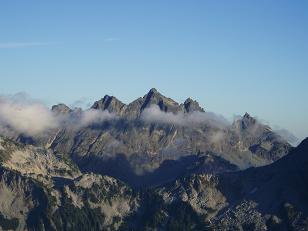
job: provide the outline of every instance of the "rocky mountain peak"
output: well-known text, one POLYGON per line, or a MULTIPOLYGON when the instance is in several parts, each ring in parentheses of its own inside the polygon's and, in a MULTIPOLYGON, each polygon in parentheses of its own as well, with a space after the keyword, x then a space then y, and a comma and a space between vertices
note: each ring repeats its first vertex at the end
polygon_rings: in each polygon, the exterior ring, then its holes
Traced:
POLYGON ((236 121, 236 124, 239 129, 244 130, 250 127, 255 125, 257 122, 257 120, 256 119, 252 117, 246 112, 242 118, 236 121))
POLYGON ((151 106, 152 105, 158 105, 161 110, 167 112, 175 112, 173 113, 180 111, 180 105, 176 102, 170 98, 166 97, 157 91, 157 89, 153 88, 143 97, 143 102, 141 107, 141 111, 142 111, 146 108, 151 106))
POLYGON ((249 113, 246 112, 243 117, 243 118, 248 119, 252 118, 249 113))
POLYGON ((113 96, 105 95, 103 98, 95 102, 91 108, 93 109, 102 110, 102 111, 107 110, 112 113, 121 114, 121 113, 126 105, 119 100, 115 97, 113 96))
POLYGON ((52 108, 52 112, 56 113, 57 114, 67 114, 73 111, 72 110, 72 109, 67 106, 67 105, 60 103, 61 104, 53 105, 52 108))
POLYGON ((156 99, 165 98, 161 93, 156 90, 158 89, 153 88, 149 90, 149 92, 143 97, 147 100, 156 99))
POLYGON ((148 94, 152 94, 159 93, 156 88, 151 88, 148 93, 148 94))
POLYGON ((195 111, 204 112, 204 109, 201 107, 200 106, 198 102, 197 101, 190 98, 187 98, 184 103, 184 111, 188 113, 191 112, 195 111))

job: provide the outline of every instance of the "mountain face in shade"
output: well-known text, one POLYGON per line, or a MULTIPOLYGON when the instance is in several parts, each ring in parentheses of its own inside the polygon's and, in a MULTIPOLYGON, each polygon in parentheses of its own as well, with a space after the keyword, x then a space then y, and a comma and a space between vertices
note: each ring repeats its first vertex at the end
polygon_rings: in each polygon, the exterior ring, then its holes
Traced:
POLYGON ((116 98, 112 96, 105 95, 101 100, 95 102, 91 108, 94 109, 103 111, 106 110, 112 113, 115 113, 121 115, 124 110, 125 110, 126 106, 125 104, 120 101, 116 98))
POLYGON ((186 203, 197 213, 201 216, 206 217, 208 229, 229 230, 307 230, 308 226, 308 198, 307 194, 308 190, 308 137, 296 148, 286 156, 274 163, 264 167, 253 168, 243 171, 215 175, 207 174, 194 175, 177 180, 162 187, 157 188, 157 192, 163 199, 164 203, 171 205, 177 203, 186 203))
POLYGON ((185 112, 188 113, 196 111, 203 112, 205 112, 203 108, 201 108, 198 102, 190 98, 189 98, 187 99, 186 99, 183 105, 184 107, 185 112))
MULTIPOLYGON (((307 195, 308 187, 308 138, 288 154, 270 165, 240 171, 223 160, 208 154, 198 154, 198 161, 190 161, 191 165, 185 170, 185 174, 167 183, 143 190, 136 190, 116 179, 105 175, 81 172, 72 160, 64 158, 48 149, 21 144, 0 136, 0 227, 4 230, 178 230, 308 230, 308 199, 307 195), (218 171, 214 173, 211 168, 223 167, 225 171, 218 171)), ((171 169, 178 166, 171 162, 166 164, 164 174, 169 174, 171 169)), ((191 160, 187 158, 185 162, 191 160)))
POLYGON ((180 105, 176 102, 170 98, 168 98, 160 94, 157 90, 153 88, 153 89, 150 90, 147 95, 143 97, 143 102, 141 107, 140 110, 141 111, 148 107, 149 107, 152 105, 158 105, 160 109, 161 110, 165 112, 169 112, 178 113, 176 112, 180 111, 180 105))

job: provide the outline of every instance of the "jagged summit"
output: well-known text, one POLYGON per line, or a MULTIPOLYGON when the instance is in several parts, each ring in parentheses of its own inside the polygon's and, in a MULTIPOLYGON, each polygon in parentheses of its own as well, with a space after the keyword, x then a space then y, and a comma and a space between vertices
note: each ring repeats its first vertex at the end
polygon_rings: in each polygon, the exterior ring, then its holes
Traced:
POLYGON ((151 88, 148 93, 148 94, 151 93, 159 93, 157 89, 155 88, 151 88))
POLYGON ((113 96, 105 95, 103 98, 97 101, 93 104, 91 108, 93 109, 102 110, 102 111, 107 110, 112 113, 121 114, 121 113, 126 105, 119 100, 115 97, 113 96))
POLYGON ((53 105, 51 110, 55 113, 58 114, 67 114, 73 111, 72 110, 72 109, 67 106, 67 105, 60 103, 61 104, 53 105))
POLYGON ((242 122, 244 126, 244 128, 246 128, 257 123, 257 120, 256 119, 252 117, 246 112, 243 117, 242 122))
POLYGON ((246 112, 243 117, 244 118, 252 118, 248 112, 246 112))
POLYGON ((180 109, 180 105, 172 99, 167 97, 166 97, 157 91, 157 89, 153 88, 143 97, 143 103, 141 107, 141 111, 148 107, 149 107, 152 105, 158 105, 161 110, 163 111, 170 112, 168 111, 174 112, 178 112, 180 109))
POLYGON ((204 112, 204 110, 197 101, 190 98, 187 98, 184 103, 179 104, 179 103, 170 98, 165 96, 159 92, 156 88, 152 88, 142 97, 140 97, 127 105, 122 102, 113 96, 106 95, 101 99, 95 102, 94 103, 91 108, 99 110, 107 110, 110 112, 115 113, 119 115, 124 115, 129 118, 137 118, 142 112, 144 110, 156 104, 162 111, 167 112, 171 112, 175 113, 182 112, 189 113, 195 111, 204 112))
POLYGON ((189 98, 186 99, 183 105, 184 105, 184 108, 185 112, 189 113, 190 112, 197 111, 201 112, 205 112, 203 108, 201 107, 200 107, 199 103, 195 100, 194 100, 189 97, 189 98))
POLYGON ((242 117, 234 122, 234 126, 239 130, 245 130, 257 124, 257 120, 249 114, 246 112, 242 117))

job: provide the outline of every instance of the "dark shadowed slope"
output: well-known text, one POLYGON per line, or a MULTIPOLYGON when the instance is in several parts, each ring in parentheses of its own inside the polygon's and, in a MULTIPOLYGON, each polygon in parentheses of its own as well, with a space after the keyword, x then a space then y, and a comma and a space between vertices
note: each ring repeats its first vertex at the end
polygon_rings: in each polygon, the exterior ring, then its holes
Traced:
POLYGON ((308 137, 295 149, 286 156, 269 166, 248 169, 244 171, 219 174, 218 175, 206 174, 194 175, 180 179, 163 187, 157 189, 157 193, 163 198, 164 203, 171 204, 183 202, 192 207, 195 212, 204 217, 207 224, 207 229, 228 230, 308 230, 308 137))

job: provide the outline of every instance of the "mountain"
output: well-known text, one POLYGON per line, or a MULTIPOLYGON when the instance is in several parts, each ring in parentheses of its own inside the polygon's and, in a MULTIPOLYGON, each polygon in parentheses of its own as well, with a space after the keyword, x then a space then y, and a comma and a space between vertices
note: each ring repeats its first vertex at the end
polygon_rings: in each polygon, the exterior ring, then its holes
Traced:
POLYGON ((304 140, 297 148, 293 148, 283 137, 247 113, 240 118, 230 123, 222 117, 203 109, 197 101, 189 98, 183 103, 179 103, 161 94, 155 89, 151 89, 147 94, 126 105, 114 96, 106 96, 95 102, 91 108, 84 110, 77 108, 72 109, 63 104, 53 106, 49 115, 60 124, 37 135, 23 134, 7 125, 0 135, 0 230, 249 230, 307 230, 308 218, 308 181, 307 164, 308 139, 304 140))
POLYGON ((0 228, 4 230, 86 230, 92 227, 91 229, 99 230, 104 229, 113 230, 118 228, 126 217, 137 210, 139 198, 134 194, 133 190, 121 182, 111 177, 92 174, 81 174, 78 168, 69 160, 55 155, 51 150, 20 144, 5 138, 0 138, 0 228))
POLYGON ((68 107, 67 105, 63 104, 60 104, 52 106, 52 109, 51 110, 56 114, 68 114, 72 112, 73 110, 68 107))
POLYGON ((145 187, 159 184, 183 175, 190 169, 199 164, 201 155, 210 156, 215 162, 215 168, 211 168, 214 173, 228 171, 232 169, 245 169, 249 167, 269 164, 285 155, 292 148, 290 144, 267 126, 261 124, 247 113, 241 118, 231 124, 223 118, 201 108, 198 102, 189 98, 183 103, 179 103, 163 95, 153 88, 145 95, 126 105, 115 97, 107 95, 94 103, 90 109, 85 111, 78 109, 73 110, 63 104, 53 106, 52 111, 56 116, 60 115, 61 121, 65 121, 63 125, 56 129, 51 130, 40 136, 26 136, 19 134, 10 137, 22 143, 49 148, 59 156, 73 160, 83 172, 92 172, 112 176, 124 181, 134 187, 145 187), (109 118, 90 122, 84 123, 82 119, 89 121, 94 118, 109 118), (170 165, 174 166, 172 168, 166 167, 170 165), (165 174, 167 168, 169 173, 165 174))
POLYGON ((186 113, 195 112, 193 111, 205 112, 203 108, 201 108, 198 102, 190 98, 187 98, 182 106, 183 108, 184 106, 184 110, 186 113))
MULTIPOLYGON (((220 230, 308 230, 308 224, 308 137, 296 148, 286 156, 271 165, 256 168, 252 168, 242 171, 218 174, 204 174, 194 175, 179 179, 162 187, 156 189, 157 193, 162 197, 163 203, 167 203, 169 206, 176 203, 187 203, 196 213, 205 218, 207 227, 220 230)), ((162 219, 168 219, 168 213, 167 211, 162 219)))
POLYGON ((204 111, 203 110, 196 101, 191 100, 193 99, 188 99, 181 105, 176 102, 170 98, 164 96, 160 93, 153 87, 146 95, 137 99, 130 104, 126 105, 119 100, 113 96, 105 95, 102 99, 95 102, 91 108, 103 111, 107 110, 109 112, 114 113, 118 115, 121 115, 127 118, 133 118, 135 119, 139 117, 143 110, 152 106, 157 105, 162 111, 167 112, 171 112, 175 113, 180 112, 204 111))
POLYGON ((17 143, 5 138, 1 138, 0 145, 1 149, 0 176, 0 227, 4 230, 308 230, 308 199, 307 195, 308 187, 308 138, 288 154, 270 165, 238 171, 227 166, 230 171, 213 173, 207 171, 221 160, 210 159, 210 155, 199 154, 203 160, 199 166, 206 167, 197 173, 192 172, 165 184, 145 189, 135 190, 115 178, 91 173, 81 173, 76 166, 47 149, 17 143))
POLYGON ((101 99, 95 102, 91 108, 94 109, 103 111, 106 110, 112 113, 115 113, 121 115, 124 111, 126 109, 126 105, 113 96, 105 95, 104 98, 101 99))
POLYGON ((238 169, 244 169, 248 167, 268 164, 284 156, 292 148, 289 144, 267 126, 263 125, 246 113, 243 117, 232 124, 227 123, 213 113, 205 112, 195 100, 187 99, 182 105, 169 98, 164 96, 155 89, 151 89, 146 95, 126 105, 113 96, 106 96, 102 99, 94 103, 91 109, 116 114, 120 119, 106 121, 76 130, 65 128, 56 132, 53 137, 49 137, 50 145, 54 152, 70 156, 83 171, 110 175, 123 180, 133 186, 146 186, 150 184, 156 184, 170 180, 185 170, 189 164, 183 164, 183 158, 194 158, 199 153, 209 153, 214 158, 221 158, 231 165, 235 165, 238 169), (163 174, 163 168, 170 160, 176 167, 174 172, 167 174, 163 174), (154 181, 148 179, 154 179, 156 175, 163 175, 165 179, 154 181))

